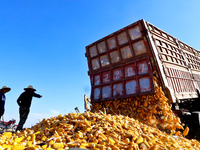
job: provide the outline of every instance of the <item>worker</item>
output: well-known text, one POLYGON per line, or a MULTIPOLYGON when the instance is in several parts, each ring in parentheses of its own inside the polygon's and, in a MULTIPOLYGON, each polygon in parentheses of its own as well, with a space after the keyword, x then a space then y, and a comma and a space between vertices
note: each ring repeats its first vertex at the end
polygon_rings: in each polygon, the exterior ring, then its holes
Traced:
POLYGON ((24 125, 27 119, 28 115, 30 111, 30 108, 33 96, 34 97, 41 98, 42 96, 38 94, 35 93, 36 89, 32 88, 34 87, 30 85, 31 86, 29 86, 26 88, 24 88, 25 91, 21 94, 17 100, 17 102, 19 106, 19 108, 20 120, 18 125, 16 131, 21 130, 23 129, 23 125, 24 125))
POLYGON ((5 99, 6 101, 5 93, 9 92, 11 89, 11 88, 4 86, 0 89, 0 120, 3 115, 5 110, 5 99))

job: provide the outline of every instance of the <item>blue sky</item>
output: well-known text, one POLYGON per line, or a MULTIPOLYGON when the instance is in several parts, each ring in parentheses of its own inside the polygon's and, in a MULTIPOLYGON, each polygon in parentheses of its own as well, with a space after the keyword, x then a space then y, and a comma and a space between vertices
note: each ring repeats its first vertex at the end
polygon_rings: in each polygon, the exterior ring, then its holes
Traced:
POLYGON ((175 37, 200 51, 200 44, 199 40, 200 30, 200 13, 199 8, 200 4, 200 0, 171 0, 167 1, 161 0, 145 0, 141 1, 129 0, 34 0, 2 0, 0 3, 0 65, 0 88, 4 85, 8 86, 12 88, 10 92, 6 94, 7 99, 6 104, 6 110, 3 119, 7 121, 13 118, 19 121, 18 106, 16 102, 18 97, 29 84, 38 90, 35 92, 43 96, 41 99, 33 98, 30 114, 25 126, 29 127, 45 117, 47 118, 52 116, 74 112, 74 108, 78 107, 82 113, 84 110, 83 94, 90 95, 90 82, 88 72, 87 60, 85 56, 85 46, 86 46, 138 20, 143 19, 151 23, 175 37))

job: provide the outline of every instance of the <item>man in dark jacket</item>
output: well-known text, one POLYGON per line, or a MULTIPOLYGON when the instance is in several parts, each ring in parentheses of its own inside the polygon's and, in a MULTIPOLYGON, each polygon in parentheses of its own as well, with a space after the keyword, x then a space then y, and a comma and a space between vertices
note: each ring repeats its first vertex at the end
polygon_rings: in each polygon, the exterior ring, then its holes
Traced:
POLYGON ((19 108, 20 120, 18 125, 16 131, 18 130, 22 130, 23 126, 27 119, 28 115, 30 111, 30 108, 33 96, 34 97, 41 98, 42 96, 38 94, 35 93, 36 89, 34 89, 31 85, 29 86, 27 87, 29 88, 24 88, 25 92, 22 93, 17 100, 18 105, 20 106, 19 108))
POLYGON ((0 89, 0 120, 3 115, 5 110, 5 99, 6 101, 5 93, 10 91, 11 89, 11 88, 4 86, 0 89))

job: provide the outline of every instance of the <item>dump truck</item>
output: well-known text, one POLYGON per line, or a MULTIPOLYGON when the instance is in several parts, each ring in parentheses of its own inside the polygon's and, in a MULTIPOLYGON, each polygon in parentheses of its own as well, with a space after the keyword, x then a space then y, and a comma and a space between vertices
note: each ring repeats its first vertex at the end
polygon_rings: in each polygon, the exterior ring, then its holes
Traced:
POLYGON ((163 90, 170 103, 173 110, 180 117, 182 121, 195 130, 200 128, 200 93, 199 95, 200 87, 200 51, 199 51, 167 33, 150 23, 142 19, 115 32, 87 46, 85 55, 87 58, 89 71, 88 74, 90 76, 91 86, 91 103, 98 103, 111 100, 147 95, 155 93, 154 76, 158 78, 161 84, 163 90))

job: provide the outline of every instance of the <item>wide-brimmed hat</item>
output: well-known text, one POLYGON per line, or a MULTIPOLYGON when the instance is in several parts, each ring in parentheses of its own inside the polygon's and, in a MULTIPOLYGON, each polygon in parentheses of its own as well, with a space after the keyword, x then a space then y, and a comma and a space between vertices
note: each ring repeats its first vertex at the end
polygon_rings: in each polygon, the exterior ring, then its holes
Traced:
POLYGON ((26 90, 31 90, 36 91, 36 89, 34 89, 32 85, 30 85, 26 88, 23 89, 26 90))
POLYGON ((0 91, 5 90, 7 91, 5 92, 8 92, 12 89, 6 86, 3 86, 0 90, 0 91))

